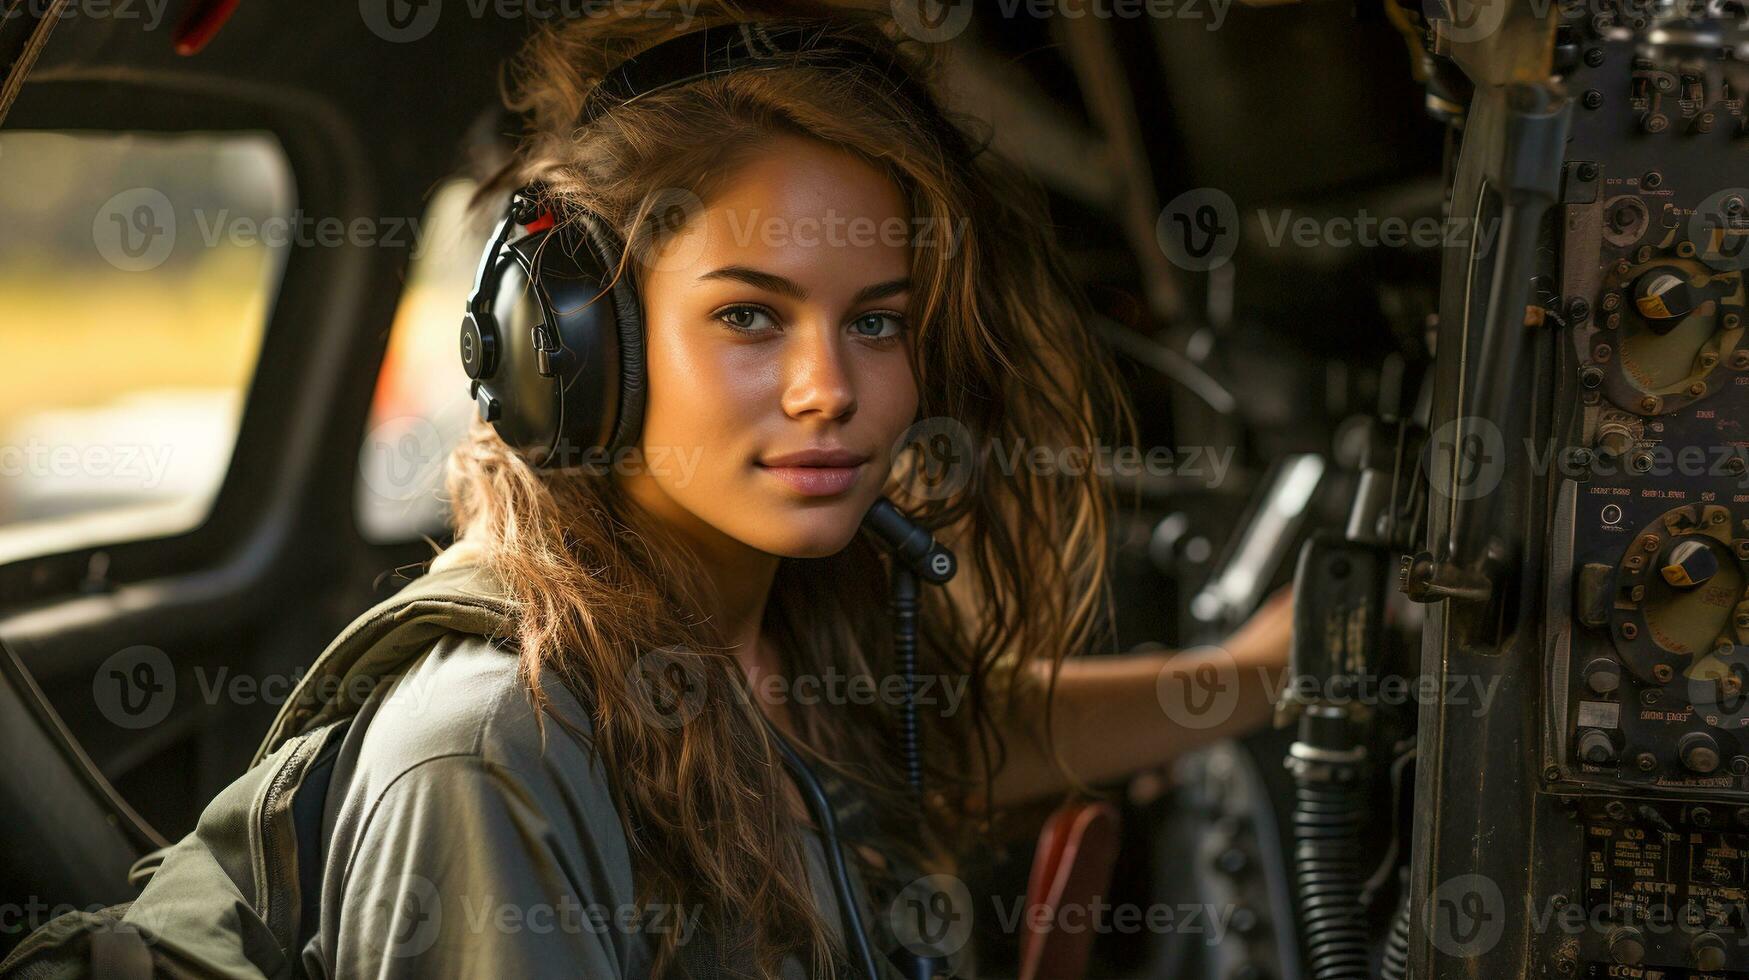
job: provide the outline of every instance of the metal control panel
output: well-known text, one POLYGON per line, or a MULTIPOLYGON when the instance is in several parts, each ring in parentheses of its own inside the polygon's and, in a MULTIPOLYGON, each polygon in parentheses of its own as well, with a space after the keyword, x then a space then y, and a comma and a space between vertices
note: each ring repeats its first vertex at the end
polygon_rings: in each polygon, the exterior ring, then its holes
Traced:
POLYGON ((1567 91, 1577 100, 1558 205, 1558 370, 1567 381, 1550 452, 1553 515, 1549 551, 1545 741, 1547 822, 1537 830, 1550 864, 1537 869, 1533 908, 1571 916, 1579 927, 1537 929, 1538 958, 1559 976, 1664 978, 1749 976, 1749 926, 1744 920, 1749 842, 1749 344, 1745 342, 1745 268, 1749 268, 1749 70, 1714 31, 1675 32, 1649 44, 1642 13, 1624 4, 1566 17, 1567 91))

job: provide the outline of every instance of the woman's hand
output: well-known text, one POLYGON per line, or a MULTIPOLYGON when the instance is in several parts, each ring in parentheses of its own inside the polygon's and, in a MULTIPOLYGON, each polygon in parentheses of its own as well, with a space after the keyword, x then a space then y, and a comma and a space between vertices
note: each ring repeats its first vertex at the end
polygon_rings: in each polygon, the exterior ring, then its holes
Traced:
MULTIPOLYGON (((1085 785, 1107 782, 1164 765, 1183 752, 1260 728, 1268 721, 1285 674, 1292 634, 1292 594, 1286 587, 1273 596, 1222 645, 1185 650, 1071 659, 1062 665, 1050 718, 1055 748, 1069 774, 1085 785)), ((1041 697, 1028 713, 1017 711, 1006 726, 1007 762, 994 779, 994 804, 1002 806, 1066 791, 1072 782, 1051 760, 1041 697)), ((1049 665, 1039 664, 1041 681, 1049 665)))

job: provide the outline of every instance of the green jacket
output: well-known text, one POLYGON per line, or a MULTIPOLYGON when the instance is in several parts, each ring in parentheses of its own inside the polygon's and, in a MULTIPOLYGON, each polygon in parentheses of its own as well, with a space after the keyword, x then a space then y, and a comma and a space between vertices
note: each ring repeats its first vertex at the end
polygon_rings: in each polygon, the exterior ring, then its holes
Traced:
MULTIPOLYGON (((548 719, 541 739, 515 657, 501 641, 510 635, 511 609, 494 579, 481 566, 438 561, 433 570, 355 620, 323 652, 283 706, 248 770, 210 802, 192 833, 136 864, 134 877, 150 876, 136 900, 101 911, 62 914, 29 936, 0 967, 5 978, 122 977, 531 977, 646 978, 655 931, 685 929, 682 966, 694 976, 720 976, 713 938, 690 931, 699 919, 693 910, 637 907, 629 848, 599 759, 585 743, 548 719)), ((840 920, 817 836, 806 834, 810 869, 821 916, 835 930, 840 920)), ((590 715, 556 680, 546 688, 555 711, 587 733, 590 715)), ((892 940, 859 877, 855 885, 878 951, 892 940)))

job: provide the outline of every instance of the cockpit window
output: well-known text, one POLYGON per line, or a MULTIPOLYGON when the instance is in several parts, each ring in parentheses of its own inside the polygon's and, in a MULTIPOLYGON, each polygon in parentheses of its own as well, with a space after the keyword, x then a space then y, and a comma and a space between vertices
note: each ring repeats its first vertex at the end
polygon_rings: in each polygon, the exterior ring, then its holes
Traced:
POLYGON ((294 186, 290 166, 277 140, 265 133, 118 134, 12 131, 0 133, 0 359, 7 381, 0 385, 0 562, 92 546, 168 535, 192 529, 209 515, 234 449, 244 400, 293 231, 294 186))
POLYGON ((422 535, 441 535, 448 519, 449 503, 443 492, 443 473, 448 454, 464 435, 474 409, 457 346, 462 313, 491 225, 489 217, 467 214, 466 203, 477 185, 469 179, 447 181, 433 193, 416 237, 406 286, 394 320, 361 451, 355 503, 359 531, 366 540, 378 544, 411 541, 422 535))

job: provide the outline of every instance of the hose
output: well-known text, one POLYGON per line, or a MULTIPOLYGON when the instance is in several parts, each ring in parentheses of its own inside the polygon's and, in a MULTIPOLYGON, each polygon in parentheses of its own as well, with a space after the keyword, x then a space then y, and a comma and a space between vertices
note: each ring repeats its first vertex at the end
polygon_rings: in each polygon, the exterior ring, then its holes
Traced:
POLYGON ((1411 924, 1409 895, 1405 893, 1394 916, 1385 948, 1381 972, 1382 980, 1405 980, 1407 975, 1411 924))
POLYGON ((1347 778, 1329 778, 1332 766, 1296 766, 1297 801, 1293 819, 1296 873, 1310 972, 1314 980, 1363 980, 1368 976, 1370 963, 1365 911, 1361 899, 1364 880, 1360 831, 1366 803, 1358 780, 1349 769, 1347 778))

